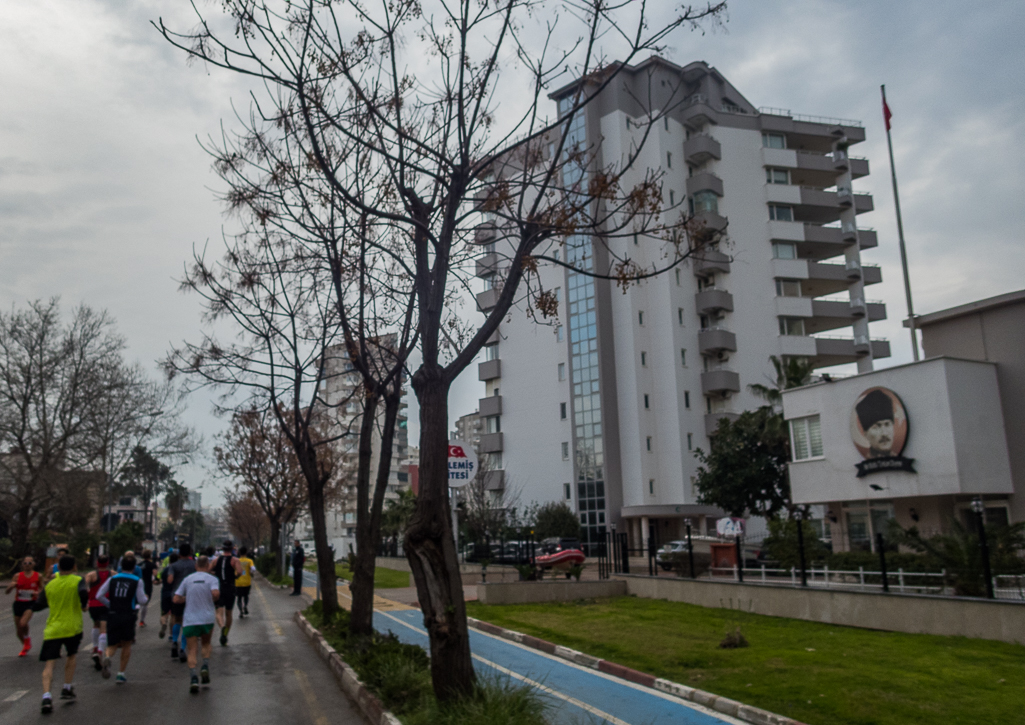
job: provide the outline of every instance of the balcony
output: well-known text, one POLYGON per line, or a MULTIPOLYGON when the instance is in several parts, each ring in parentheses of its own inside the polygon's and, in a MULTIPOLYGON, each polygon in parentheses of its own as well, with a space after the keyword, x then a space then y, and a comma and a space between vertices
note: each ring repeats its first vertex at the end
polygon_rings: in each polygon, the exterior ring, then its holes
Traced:
POLYGON ((479 363, 478 372, 478 378, 481 382, 495 379, 501 377, 501 359, 496 359, 479 363))
POLYGON ((484 453, 493 453, 503 451, 503 433, 499 432, 497 433, 491 433, 481 434, 479 445, 479 452, 484 453))
POLYGON ((722 289, 712 287, 699 291, 696 295, 696 307, 699 314, 712 314, 726 311, 733 312, 733 298, 732 294, 722 289))
POLYGON ((845 138, 847 143, 854 144, 865 140, 865 131, 860 121, 846 119, 795 114, 786 109, 764 107, 759 109, 758 119, 761 130, 786 133, 791 146, 818 149, 824 152, 831 150, 834 142, 840 137, 845 138))
POLYGON ((480 278, 486 277, 495 274, 498 270, 498 255, 494 252, 490 252, 476 259, 476 276, 480 278))
POLYGON ((869 321, 878 321, 886 318, 885 304, 877 302, 867 303, 863 299, 829 300, 817 300, 812 300, 812 308, 813 316, 805 321, 805 328, 809 335, 840 328, 849 327, 854 320, 867 317, 869 321))
POLYGON ((690 165, 699 166, 704 163, 713 158, 717 160, 721 159, 721 147, 720 143, 710 136, 706 134, 694 134, 685 140, 683 148, 685 161, 690 165))
POLYGON ((487 312, 495 307, 501 290, 493 288, 482 291, 476 295, 477 309, 482 312, 487 312))
POLYGON ((693 195, 703 191, 711 191, 721 198, 723 195, 723 182, 721 178, 709 172, 698 172, 686 179, 686 190, 689 195, 693 195))
POLYGON ((715 413, 709 413, 704 416, 705 431, 707 436, 711 437, 715 434, 718 428, 720 420, 724 418, 732 422, 739 418, 739 414, 730 412, 719 412, 715 413))
POLYGON ((736 336, 733 332, 717 327, 701 329, 698 334, 699 354, 706 356, 718 355, 725 351, 733 352, 737 351, 736 336))
POLYGON ((814 362, 817 367, 855 362, 870 350, 874 359, 886 358, 890 356, 890 347, 888 341, 879 339, 875 340, 861 339, 856 340, 848 337, 832 337, 820 336, 814 338, 816 346, 816 358, 814 362))
POLYGON ((731 370, 719 368, 702 372, 701 376, 702 392, 707 395, 714 395, 724 397, 728 397, 730 394, 740 392, 740 387, 739 374, 731 370))
POLYGON ((860 262, 852 259, 845 262, 844 266, 846 278, 851 281, 855 281, 861 279, 862 273, 862 268, 860 262))
POLYGON ((728 225, 728 220, 717 213, 709 211, 697 211, 688 224, 688 229, 693 241, 701 243, 713 240, 715 236, 725 231, 728 225))
MULTIPOLYGON (((802 281, 802 292, 806 295, 812 297, 821 297, 847 290, 855 273, 854 269, 848 270, 846 264, 834 264, 811 261, 797 260, 807 265, 807 275, 798 274, 788 275, 808 281, 802 281)), ((872 265, 861 265, 860 270, 861 279, 865 285, 875 284, 881 282, 881 272, 878 266, 872 265)), ((790 262, 794 260, 775 260, 777 267, 780 261, 790 262)))
POLYGON ((502 397, 499 395, 479 399, 479 408, 478 413, 481 418, 500 415, 502 412, 502 397))
POLYGON ((493 470, 484 472, 483 477, 484 489, 490 491, 501 491, 505 489, 505 483, 504 470, 493 470))
POLYGON ((481 245, 492 244, 496 241, 497 235, 497 229, 494 223, 485 223, 478 226, 474 232, 474 244, 481 245))
POLYGON ((729 256, 716 250, 706 249, 704 250, 697 250, 694 254, 694 260, 693 271, 696 276, 705 277, 718 273, 729 273, 730 269, 730 260, 729 256))
POLYGON ((684 107, 680 113, 680 117, 683 124, 692 129, 699 129, 709 123, 718 124, 718 112, 710 105, 707 97, 702 94, 694 94, 683 101, 684 107))

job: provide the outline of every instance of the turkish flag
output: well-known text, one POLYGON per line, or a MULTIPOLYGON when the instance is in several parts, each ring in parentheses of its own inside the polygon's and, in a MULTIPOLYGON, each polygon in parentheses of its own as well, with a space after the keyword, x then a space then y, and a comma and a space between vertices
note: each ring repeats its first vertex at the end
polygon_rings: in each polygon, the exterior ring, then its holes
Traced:
POLYGON ((891 125, 890 121, 892 116, 892 114, 887 104, 885 96, 882 101, 883 107, 883 113, 886 130, 889 131, 891 130, 891 125))

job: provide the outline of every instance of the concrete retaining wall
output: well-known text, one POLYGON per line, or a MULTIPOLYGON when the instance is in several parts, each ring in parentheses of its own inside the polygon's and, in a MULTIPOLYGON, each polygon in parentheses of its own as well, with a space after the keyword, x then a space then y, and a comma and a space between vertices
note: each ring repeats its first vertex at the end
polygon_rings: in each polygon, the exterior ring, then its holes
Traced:
POLYGON ((1025 644, 1025 604, 978 599, 785 587, 675 578, 622 575, 628 593, 640 597, 690 603, 706 607, 735 609, 758 614, 807 620, 830 624, 900 632, 961 636, 1025 644))
POLYGON ((581 599, 618 597, 627 595, 628 583, 621 580, 587 581, 542 580, 511 583, 490 583, 477 585, 478 601, 484 604, 517 604, 537 602, 566 601, 573 601, 581 599))

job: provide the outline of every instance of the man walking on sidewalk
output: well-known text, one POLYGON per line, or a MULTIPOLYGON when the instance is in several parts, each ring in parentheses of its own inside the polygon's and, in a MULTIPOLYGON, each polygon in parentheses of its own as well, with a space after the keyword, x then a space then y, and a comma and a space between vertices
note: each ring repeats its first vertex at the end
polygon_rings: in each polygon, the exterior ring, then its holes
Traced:
POLYGON ((303 569, 305 561, 305 552, 299 539, 295 539, 294 546, 291 556, 291 560, 293 575, 294 588, 292 596, 298 596, 301 594, 303 574, 303 569))
POLYGON ((42 713, 51 713, 53 709, 51 689, 55 661, 60 658, 62 647, 67 655, 61 699, 74 700, 75 694, 73 684, 77 655, 83 632, 82 614, 86 609, 89 597, 88 590, 83 579, 75 574, 75 557, 65 554, 58 560, 58 574, 47 583, 33 608, 36 612, 49 608, 39 660, 45 663, 42 678, 43 691, 42 713))
POLYGON ((200 688, 200 676, 204 685, 210 682, 209 659, 212 647, 212 633, 216 618, 215 603, 220 595, 217 578, 210 574, 211 562, 206 555, 199 557, 196 562, 196 571, 186 577, 181 583, 174 596, 174 602, 184 606, 182 631, 187 643, 187 658, 190 671, 190 692, 197 693, 200 688), (198 673, 196 667, 198 658, 197 651, 201 644, 203 663, 198 673))
POLYGON ((131 647, 135 640, 136 628, 136 604, 144 606, 148 601, 143 581, 133 573, 136 567, 135 556, 126 556, 121 559, 121 571, 105 581, 95 597, 108 608, 107 633, 107 647, 104 653, 102 664, 102 677, 109 680, 111 660, 117 648, 121 649, 120 664, 116 679, 116 684, 123 684, 127 681, 125 673, 131 654, 131 647))

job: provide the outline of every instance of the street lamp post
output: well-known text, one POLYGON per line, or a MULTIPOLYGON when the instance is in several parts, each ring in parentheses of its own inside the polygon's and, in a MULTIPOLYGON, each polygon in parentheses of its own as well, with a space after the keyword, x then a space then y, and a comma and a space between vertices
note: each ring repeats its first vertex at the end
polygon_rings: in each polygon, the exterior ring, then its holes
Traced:
POLYGON ((693 580, 696 578, 693 549, 692 540, 692 522, 690 518, 685 519, 687 536, 687 540, 690 576, 693 580))
POLYGON ((989 552, 985 529, 985 505, 981 498, 975 498, 971 504, 971 508, 976 516, 977 525, 979 536, 987 598, 994 599, 995 597, 991 572, 989 552))
POLYGON ((803 511, 798 513, 797 522, 797 536, 799 555, 799 560, 801 576, 801 587, 807 587, 807 574, 805 553, 803 529, 804 515, 803 511))

